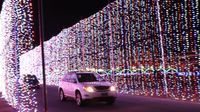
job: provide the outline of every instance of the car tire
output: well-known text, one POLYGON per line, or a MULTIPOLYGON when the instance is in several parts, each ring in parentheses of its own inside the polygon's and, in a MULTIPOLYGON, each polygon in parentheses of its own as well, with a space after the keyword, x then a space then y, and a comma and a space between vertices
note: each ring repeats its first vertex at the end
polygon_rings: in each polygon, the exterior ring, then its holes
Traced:
POLYGON ((65 101, 66 99, 63 91, 62 89, 59 91, 60 101, 65 101))
POLYGON ((76 91, 75 101, 76 99, 76 104, 79 106, 83 106, 84 104, 83 100, 82 99, 81 93, 78 91, 77 93, 76 91))
POLYGON ((108 100, 105 102, 109 105, 113 105, 115 103, 115 99, 113 98, 108 100))

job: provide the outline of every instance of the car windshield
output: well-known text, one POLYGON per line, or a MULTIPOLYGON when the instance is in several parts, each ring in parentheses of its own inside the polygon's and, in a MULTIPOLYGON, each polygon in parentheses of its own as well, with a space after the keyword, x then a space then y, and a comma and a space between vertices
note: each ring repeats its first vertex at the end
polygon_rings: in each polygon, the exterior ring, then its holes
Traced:
POLYGON ((92 73, 77 73, 77 77, 79 82, 93 82, 97 81, 97 80, 96 76, 92 73))

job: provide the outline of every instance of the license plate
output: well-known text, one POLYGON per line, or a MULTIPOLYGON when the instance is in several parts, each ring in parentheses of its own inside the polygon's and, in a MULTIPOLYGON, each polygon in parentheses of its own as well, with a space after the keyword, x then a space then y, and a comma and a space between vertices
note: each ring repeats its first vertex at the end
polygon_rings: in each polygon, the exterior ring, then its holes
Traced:
POLYGON ((108 96, 108 93, 101 93, 102 96, 108 96))

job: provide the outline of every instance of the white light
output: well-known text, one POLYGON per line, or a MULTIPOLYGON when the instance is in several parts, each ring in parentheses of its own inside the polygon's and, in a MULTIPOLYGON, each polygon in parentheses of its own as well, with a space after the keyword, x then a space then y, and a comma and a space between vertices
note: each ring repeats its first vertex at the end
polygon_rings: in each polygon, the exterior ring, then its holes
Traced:
POLYGON ((94 89, 92 87, 88 86, 89 87, 83 87, 84 90, 88 92, 94 92, 94 89))
POLYGON ((111 86, 110 89, 110 91, 116 91, 116 88, 113 86, 111 86))

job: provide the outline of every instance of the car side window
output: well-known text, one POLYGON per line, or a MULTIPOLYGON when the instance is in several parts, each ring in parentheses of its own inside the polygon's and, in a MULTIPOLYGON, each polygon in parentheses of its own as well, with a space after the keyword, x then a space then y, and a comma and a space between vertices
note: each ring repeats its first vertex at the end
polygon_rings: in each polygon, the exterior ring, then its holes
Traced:
POLYGON ((69 82, 74 83, 74 82, 76 79, 76 75, 75 74, 71 74, 69 77, 69 82))
POLYGON ((76 75, 74 74, 72 74, 71 77, 71 79, 76 79, 76 75))
POLYGON ((68 75, 65 75, 62 79, 62 81, 67 82, 69 81, 69 79, 68 75))

